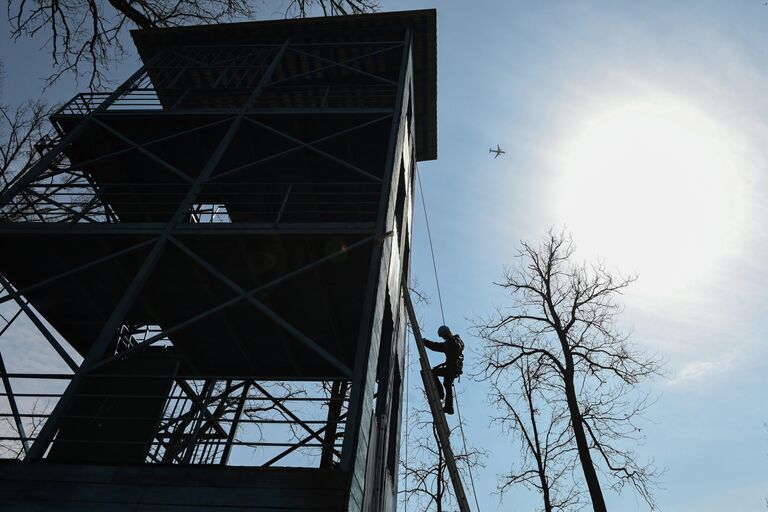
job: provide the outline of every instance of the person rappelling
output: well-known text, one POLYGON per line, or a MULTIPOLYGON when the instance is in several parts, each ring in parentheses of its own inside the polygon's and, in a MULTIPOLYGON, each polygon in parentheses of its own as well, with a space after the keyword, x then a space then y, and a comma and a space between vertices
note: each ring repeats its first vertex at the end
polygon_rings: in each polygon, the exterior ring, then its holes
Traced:
POLYGON ((453 334, 448 326, 443 325, 438 329, 437 333, 445 342, 436 342, 425 339, 423 340, 425 347, 433 351, 445 353, 446 361, 432 368, 432 372, 440 399, 444 401, 444 412, 447 414, 454 414, 453 401, 453 381, 463 373, 463 357, 464 344, 459 335, 453 334), (443 384, 441 385, 439 377, 443 376, 443 384))

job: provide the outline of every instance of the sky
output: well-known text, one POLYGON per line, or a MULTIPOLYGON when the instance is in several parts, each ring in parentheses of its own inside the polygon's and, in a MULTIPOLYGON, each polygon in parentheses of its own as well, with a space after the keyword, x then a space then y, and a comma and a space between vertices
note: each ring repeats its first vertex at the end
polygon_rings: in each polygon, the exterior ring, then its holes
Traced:
MULTIPOLYGON (((765 392, 768 382, 761 364, 768 354, 764 338, 766 327, 766 203, 760 192, 766 190, 766 108, 768 8, 761 2, 485 2, 481 9, 463 2, 443 2, 438 7, 438 161, 420 163, 447 322, 471 345, 481 343, 469 335, 477 317, 505 304, 506 297, 492 283, 513 260, 519 240, 538 241, 550 226, 569 228, 582 259, 604 258, 611 269, 639 276, 623 299, 626 310, 621 321, 639 347, 664 357, 668 375, 644 387, 660 397, 647 414, 646 443, 636 450, 666 471, 656 497, 662 511, 763 510, 768 492, 768 437, 765 392), (498 142, 507 153, 495 161, 487 150, 498 142)), ((470 419, 469 442, 493 451, 480 475, 478 488, 481 510, 527 510, 532 502, 526 493, 509 494, 499 506, 496 477, 516 454, 487 422, 495 407, 487 403, 483 383, 461 382, 463 416, 470 419)), ((414 274, 430 296, 436 294, 421 210, 417 209, 414 236, 414 274)), ((608 491, 609 509, 642 511, 646 507, 628 490, 620 496, 608 491)), ((439 309, 425 313, 424 327, 440 325, 439 309)))
MULTIPOLYGON (((480 341, 471 335, 475 320, 509 300, 493 282, 500 279, 504 265, 511 264, 520 240, 538 241, 549 227, 567 227, 574 237, 580 259, 604 258, 610 268, 639 278, 622 299, 626 309, 620 320, 638 347, 665 358, 667 375, 643 386, 660 398, 647 413, 646 442, 636 450, 666 470, 656 494, 661 511, 765 510, 768 493, 768 412, 765 396, 768 380, 763 363, 768 357, 765 312, 768 308, 768 245, 764 191, 768 189, 768 95, 768 7, 761 0, 720 1, 439 2, 381 0, 384 10, 438 8, 438 161, 419 163, 447 322, 468 345, 467 366, 477 363, 480 341), (494 160, 487 150, 498 143, 507 153, 494 160)), ((501 503, 496 479, 516 454, 511 442, 489 423, 496 409, 486 400, 486 385, 465 377, 458 385, 468 442, 492 453, 474 474, 481 511, 530 510, 539 498, 523 490, 507 494, 501 503)), ((1 22, 0 52, 6 75, 0 102, 16 102, 41 92, 49 61, 38 43, 10 44, 5 23, 1 22)), ((417 200, 413 241, 413 274, 428 295, 437 296, 421 206, 417 200)), ((647 510, 642 501, 627 490, 620 494, 605 490, 610 510, 647 510)), ((436 300, 422 311, 424 329, 429 333, 442 323, 436 300)), ((68 99, 77 89, 73 83, 63 82, 45 93, 52 102, 68 99)), ((126 78, 136 66, 130 55, 114 72, 126 78)), ((411 397, 419 393, 416 375, 409 376, 411 397)))

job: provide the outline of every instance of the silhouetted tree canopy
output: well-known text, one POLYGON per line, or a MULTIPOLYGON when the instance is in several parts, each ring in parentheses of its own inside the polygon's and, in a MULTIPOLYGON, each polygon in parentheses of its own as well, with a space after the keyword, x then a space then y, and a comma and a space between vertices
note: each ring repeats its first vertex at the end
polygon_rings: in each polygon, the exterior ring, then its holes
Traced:
MULTIPOLYGON (((415 510, 433 510, 440 512, 458 509, 446 463, 441 450, 433 418, 426 402, 426 393, 419 393, 420 397, 418 403, 405 412, 403 418, 404 442, 400 460, 400 486, 398 493, 404 498, 404 508, 415 508, 415 510)), ((486 451, 473 446, 464 447, 461 441, 463 421, 459 420, 450 429, 450 436, 455 460, 465 486, 465 491, 469 492, 468 484, 471 480, 469 472, 473 467, 475 471, 484 466, 483 460, 488 456, 486 451)), ((422 387, 419 382, 413 389, 422 387)))
POLYGON ((617 325, 617 319, 623 309, 616 299, 636 278, 613 275, 603 262, 582 264, 575 261, 575 248, 570 235, 550 230, 538 246, 522 242, 517 264, 507 269, 499 285, 509 292, 512 302, 510 307, 500 308, 477 326, 479 334, 485 342, 485 376, 502 389, 511 382, 520 379, 520 371, 535 360, 537 386, 545 386, 547 390, 540 407, 550 407, 552 415, 566 414, 575 450, 595 512, 607 511, 600 480, 604 476, 617 491, 628 483, 653 509, 655 505, 652 490, 659 473, 652 463, 641 463, 633 448, 644 437, 638 421, 653 401, 635 389, 636 384, 661 372, 660 361, 639 351, 617 325))
MULTIPOLYGON (((7 12, 12 38, 30 37, 43 42, 50 48, 53 70, 48 79, 49 84, 66 74, 86 77, 92 90, 109 81, 109 66, 125 54, 124 42, 127 31, 134 28, 167 27, 253 20, 264 6, 254 0, 8 0, 7 12)), ((378 10, 378 0, 289 0, 283 4, 285 17, 304 17, 310 15, 332 15, 359 14, 378 10)))
POLYGON ((0 192, 4 190, 19 172, 28 165, 37 155, 36 144, 44 143, 44 137, 48 130, 48 118, 52 109, 44 102, 31 100, 14 107, 4 104, 0 104, 0 192))
POLYGON ((509 382, 502 383, 499 378, 491 383, 490 401, 501 413, 492 419, 506 432, 519 439, 519 457, 514 457, 509 464, 509 470, 501 475, 498 489, 502 496, 513 487, 519 485, 538 491, 542 500, 542 507, 535 510, 546 512, 562 512, 581 509, 584 504, 582 498, 584 494, 578 479, 574 478, 577 465, 573 435, 567 408, 551 406, 558 401, 559 390, 551 386, 547 379, 547 361, 539 357, 528 357, 516 361, 514 371, 509 377, 509 382))

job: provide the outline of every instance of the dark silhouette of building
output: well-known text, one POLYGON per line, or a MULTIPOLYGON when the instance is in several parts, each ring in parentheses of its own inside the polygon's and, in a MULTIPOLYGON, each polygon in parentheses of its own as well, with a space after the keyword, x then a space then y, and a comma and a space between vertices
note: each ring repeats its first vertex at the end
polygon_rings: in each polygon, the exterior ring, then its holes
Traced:
POLYGON ((36 145, 39 153, 0 198, 3 332, 23 348, 1 361, 5 446, 18 447, 19 459, 0 462, 0 494, 4 510, 395 510, 405 329, 401 287, 408 279, 414 162, 436 158, 436 95, 435 10, 353 16, 145 30, 131 33, 144 65, 112 93, 80 93, 52 116, 56 132, 36 145), (23 349, 26 334, 11 327, 26 317, 44 341, 58 352, 66 371, 17 370, 33 359, 23 349), (40 398, 51 405, 42 413, 40 398))

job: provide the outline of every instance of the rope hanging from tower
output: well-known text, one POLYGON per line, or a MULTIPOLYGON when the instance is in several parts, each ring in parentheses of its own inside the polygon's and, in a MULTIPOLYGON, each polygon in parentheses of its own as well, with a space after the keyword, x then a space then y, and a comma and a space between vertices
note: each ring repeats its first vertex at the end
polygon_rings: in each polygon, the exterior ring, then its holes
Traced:
MULTIPOLYGON (((436 262, 427 209, 423 187, 417 165, 415 171, 418 183, 424 215, 433 270, 435 279, 436 287, 443 326, 441 329, 445 326, 445 317, 440 285, 436 262)), ((468 454, 466 439, 460 410, 458 400, 456 396, 456 407, 458 412, 459 428, 465 454, 468 454)), ((471 465, 467 459, 467 467, 477 512, 480 512, 480 509, 471 465)), ((417 326, 412 326, 416 336, 417 326)), ((450 448, 448 451, 453 455, 450 448)), ((449 391, 450 390, 446 390, 446 395, 449 391)), ((407 303, 410 304, 409 298, 407 303)), ((443 420, 446 418, 442 415, 443 420)), ((453 385, 451 381, 450 386, 453 385)), ((435 420, 437 423, 437 416, 435 420)))

